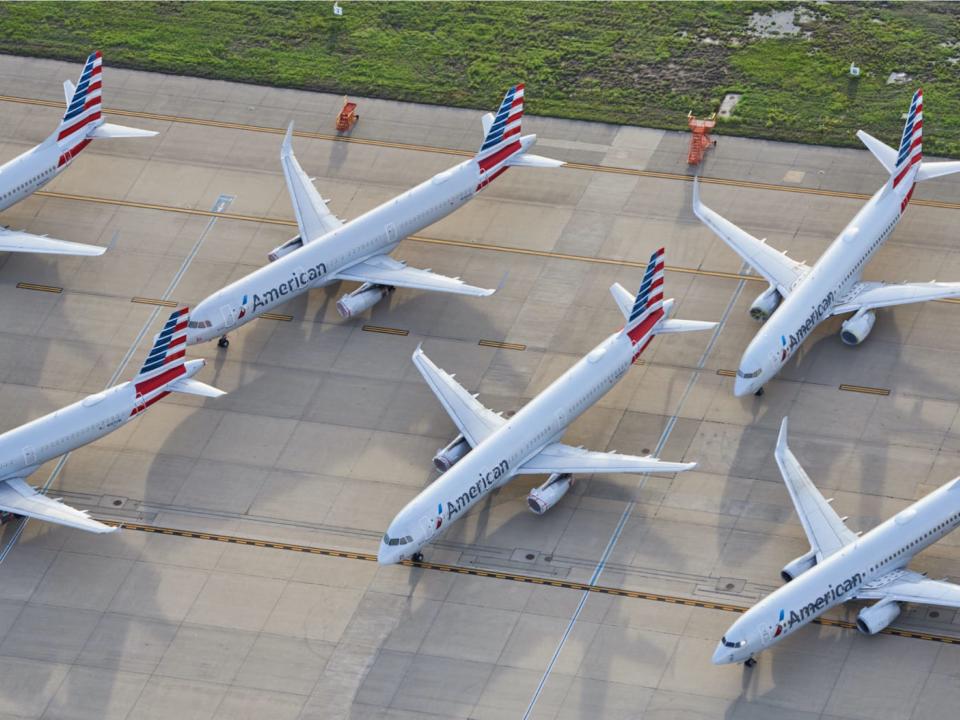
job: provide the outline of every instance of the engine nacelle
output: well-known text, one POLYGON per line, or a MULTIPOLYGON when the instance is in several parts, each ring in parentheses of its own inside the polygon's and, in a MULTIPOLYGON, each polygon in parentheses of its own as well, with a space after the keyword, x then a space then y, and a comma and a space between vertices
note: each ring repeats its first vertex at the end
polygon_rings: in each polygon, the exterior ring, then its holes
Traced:
POLYGON ((852 317, 842 323, 841 330, 841 339, 845 344, 853 346, 860 344, 864 341, 871 331, 875 323, 876 317, 874 312, 870 311, 857 313, 852 317))
POLYGON ((538 515, 542 515, 555 505, 569 490, 572 485, 572 475, 553 473, 544 484, 531 490, 527 499, 529 510, 538 515))
POLYGON ((894 602, 878 604, 862 609, 857 616, 856 625, 858 630, 863 633, 869 635, 873 635, 881 631, 889 625, 897 618, 901 611, 900 603, 894 602))
POLYGON ((812 550, 807 553, 795 559, 786 565, 781 571, 781 576, 784 581, 788 583, 800 575, 809 570, 816 564, 816 552, 812 550))
POLYGON ((343 295, 337 302, 338 313, 344 318, 349 318, 363 312, 373 306, 394 289, 388 286, 365 284, 352 293, 343 295))
POLYGON ((447 471, 451 468, 471 450, 471 446, 461 433, 450 443, 445 447, 437 451, 433 459, 433 463, 437 470, 442 473, 447 471))
POLYGON ((766 291, 759 295, 754 301, 750 308, 750 316, 755 320, 761 322, 765 322, 773 313, 777 308, 782 300, 780 293, 774 287, 769 287, 766 291))
POLYGON ((268 261, 273 262, 287 255, 303 246, 303 242, 301 236, 297 236, 275 248, 268 253, 268 261))

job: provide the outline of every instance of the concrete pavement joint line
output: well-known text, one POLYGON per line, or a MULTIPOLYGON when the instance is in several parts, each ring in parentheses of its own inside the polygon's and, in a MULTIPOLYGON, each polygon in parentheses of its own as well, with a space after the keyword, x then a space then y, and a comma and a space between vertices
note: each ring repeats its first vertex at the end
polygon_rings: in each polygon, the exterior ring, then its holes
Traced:
MULTIPOLYGON (((230 195, 220 195, 214 203, 212 210, 213 215, 160 298, 161 302, 168 301, 185 273, 198 253, 205 239, 215 224, 219 212, 226 209, 235 198, 230 195)), ((106 384, 106 388, 115 385, 142 341, 159 314, 161 307, 156 305, 152 312, 118 366, 106 384)), ((16 544, 30 518, 20 520, 9 541, 0 551, 0 563, 2 563, 16 544)), ((45 494, 61 472, 72 452, 69 452, 60 457, 53 470, 39 491, 45 494)))
MULTIPOLYGON (((102 112, 119 116, 212 127, 281 135, 285 134, 285 129, 205 119, 112 108, 105 108, 102 112)), ((476 154, 472 151, 408 143, 396 142, 305 131, 294 131, 294 136, 312 139, 466 157, 472 157, 476 154)), ((700 177, 701 183, 765 190, 806 194, 866 201, 870 198, 868 194, 752 181, 722 178, 700 177)), ((588 163, 567 162, 565 168, 668 180, 691 182, 693 178, 688 174, 646 170, 588 163)), ((0 101, 59 108, 63 108, 63 103, 55 101, 0 95, 0 101)), ((952 209, 960 209, 960 203, 930 200, 913 199, 914 205, 952 209)))
MULTIPOLYGON (((745 278, 739 282, 691 376, 677 405, 674 415, 669 419, 653 452, 654 457, 659 457, 675 426, 681 409, 700 375, 730 315, 746 284, 745 278)), ((589 592, 585 591, 581 596, 580 600, 548 664, 523 716, 523 720, 528 720, 557 661, 576 623, 589 596, 589 592)), ((629 500, 592 574, 589 585, 596 585, 629 519, 636 504, 634 500, 629 500)), ((647 478, 643 475, 637 487, 642 488, 647 478)), ((746 267, 745 263, 741 268, 742 273, 746 267)))
MULTIPOLYGON (((683 597, 566 580, 557 580, 510 572, 486 570, 441 563, 403 561, 403 565, 412 568, 533 584, 622 597, 735 613, 744 613, 749 607, 738 605, 683 597)), ((104 523, 133 531, 192 539, 234 544, 371 562, 377 562, 376 554, 280 542, 199 531, 195 531, 131 522, 103 519, 104 523)), ((883 633, 908 638, 960 645, 960 637, 892 628, 886 628, 883 633)), ((821 617, 812 621, 817 624, 852 630, 856 628, 855 622, 821 617)))

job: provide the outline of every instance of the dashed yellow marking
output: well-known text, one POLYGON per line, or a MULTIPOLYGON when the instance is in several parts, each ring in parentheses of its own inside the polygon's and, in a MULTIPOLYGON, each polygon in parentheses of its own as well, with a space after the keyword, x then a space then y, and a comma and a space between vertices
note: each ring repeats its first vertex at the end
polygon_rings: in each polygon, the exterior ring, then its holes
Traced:
POLYGON ((267 312, 257 316, 262 319, 266 319, 278 321, 283 321, 288 322, 293 320, 293 316, 288 314, 279 313, 271 312, 267 312))
POLYGON ((176 308, 179 304, 175 301, 142 297, 134 297, 130 300, 134 303, 157 306, 172 308, 176 308))
POLYGON ((20 289, 24 289, 43 292, 59 294, 63 292, 63 288, 61 287, 51 286, 26 282, 19 282, 16 287, 20 289))
POLYGON ((840 384, 839 389, 843 391, 882 396, 889 396, 891 391, 889 389, 845 384, 840 384))
POLYGON ((481 346, 488 347, 521 351, 525 351, 527 346, 525 344, 513 343, 481 339, 478 344, 481 346))
POLYGON ((718 369, 715 374, 726 377, 736 377, 736 371, 725 369, 718 369))
POLYGON ((363 325, 361 330, 369 332, 402 336, 406 336, 409 334, 409 330, 383 326, 369 325, 363 325))

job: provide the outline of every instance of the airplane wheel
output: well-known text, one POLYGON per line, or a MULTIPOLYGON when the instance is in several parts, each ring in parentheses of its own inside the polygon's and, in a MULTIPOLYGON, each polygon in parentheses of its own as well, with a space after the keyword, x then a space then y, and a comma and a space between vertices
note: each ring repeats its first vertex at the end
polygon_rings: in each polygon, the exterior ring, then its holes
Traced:
POLYGON ((414 563, 422 563, 424 559, 423 553, 421 552, 417 552, 411 558, 414 563))
POLYGON ((755 396, 759 397, 764 395, 764 388, 760 387, 755 393, 754 392, 755 396))
POLYGON ((218 347, 225 349, 229 347, 230 342, 228 338, 225 336, 219 339, 218 343, 218 347))
POLYGON ((747 668, 752 668, 755 666, 757 662, 755 658, 751 657, 744 662, 744 666, 747 668))

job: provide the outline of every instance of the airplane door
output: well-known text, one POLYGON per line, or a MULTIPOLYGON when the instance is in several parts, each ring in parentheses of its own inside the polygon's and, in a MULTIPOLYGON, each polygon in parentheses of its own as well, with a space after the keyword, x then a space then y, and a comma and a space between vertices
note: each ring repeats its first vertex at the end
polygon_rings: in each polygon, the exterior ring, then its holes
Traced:
POLYGON ((561 430, 566 426, 567 416, 565 410, 562 409, 557 412, 556 417, 557 431, 561 430))
POLYGON ((764 625, 761 632, 762 637, 762 641, 765 645, 769 643, 771 639, 772 634, 771 633, 771 627, 764 625))
POLYGON ((146 408, 145 402, 142 394, 138 392, 136 395, 135 403, 135 409, 138 414, 144 411, 146 408))
POLYGON ((233 326, 236 321, 236 311, 231 305, 223 305, 221 308, 221 313, 224 327, 228 328, 233 326))
POLYGON ((25 446, 23 450, 23 454, 24 460, 26 466, 30 466, 35 465, 37 461, 35 448, 31 446, 25 446))
POLYGON ((395 223, 387 223, 386 226, 386 230, 387 242, 390 243, 396 242, 397 238, 397 229, 395 223))

